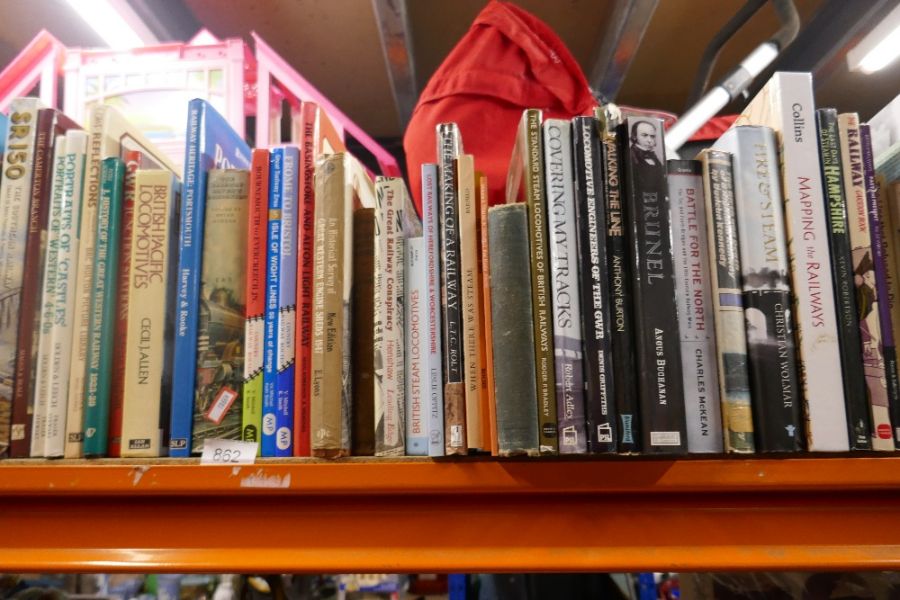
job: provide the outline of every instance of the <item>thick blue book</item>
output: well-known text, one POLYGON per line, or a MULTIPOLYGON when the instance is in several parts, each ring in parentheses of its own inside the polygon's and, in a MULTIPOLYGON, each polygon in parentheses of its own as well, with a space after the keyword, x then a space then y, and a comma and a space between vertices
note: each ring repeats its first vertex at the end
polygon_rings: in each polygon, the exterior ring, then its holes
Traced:
POLYGON ((267 279, 264 348, 262 439, 261 456, 293 456, 293 427, 295 376, 295 342, 298 209, 299 153, 295 147, 273 148, 270 154, 269 219, 267 253, 267 279))
POLYGON ((185 157, 183 176, 183 191, 180 215, 179 257, 176 282, 177 286, 175 336, 173 355, 173 377, 169 453, 173 458, 190 456, 195 383, 198 315, 206 193, 207 175, 211 168, 229 168, 248 169, 250 162, 250 148, 219 113, 205 100, 195 99, 189 103, 185 157))

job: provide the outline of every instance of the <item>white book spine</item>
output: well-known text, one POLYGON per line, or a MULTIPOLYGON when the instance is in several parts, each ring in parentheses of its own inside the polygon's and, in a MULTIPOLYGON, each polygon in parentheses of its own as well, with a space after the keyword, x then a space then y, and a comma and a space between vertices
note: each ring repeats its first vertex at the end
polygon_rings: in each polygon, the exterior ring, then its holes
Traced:
POLYGON ((427 256, 424 236, 410 238, 406 240, 405 266, 406 288, 406 401, 406 454, 412 456, 428 456, 427 416, 426 407, 430 396, 428 370, 427 326, 428 322, 427 256))
POLYGON ((428 456, 443 456, 445 452, 444 429, 444 413, 442 371, 442 339, 440 279, 440 249, 438 210, 438 170, 436 164, 424 164, 422 168, 422 205, 424 250, 426 258, 425 272, 426 292, 424 309, 427 315, 425 327, 426 340, 425 355, 425 386, 427 418, 428 456))
POLYGON ((51 333, 50 387, 48 393, 47 431, 44 453, 45 457, 60 457, 64 455, 66 442, 68 385, 70 373, 70 353, 73 331, 72 318, 75 296, 75 284, 78 268, 77 260, 79 245, 79 225, 82 202, 83 182, 88 139, 88 134, 80 130, 69 130, 66 135, 66 158, 63 185, 59 252, 56 279, 55 317, 51 333))
POLYGON ((700 163, 695 161, 669 161, 668 176, 673 252, 684 387, 688 448, 689 453, 719 453, 723 451, 723 440, 714 321, 709 260, 707 249, 706 216, 700 163))
POLYGON ((808 450, 813 451, 848 451, 849 444, 840 360, 833 280, 830 267, 829 239, 820 167, 814 102, 811 75, 807 73, 776 73, 744 113, 753 116, 756 123, 769 126, 776 130, 779 145, 789 259, 796 317, 800 372, 806 410, 808 450))
POLYGON ((579 270, 575 218, 575 200, 571 125, 569 121, 548 118, 543 124, 543 140, 549 243, 555 366, 558 434, 560 454, 577 454, 587 452, 587 436, 584 391, 584 361, 581 323, 582 319, 578 276, 579 270))
POLYGON ((47 425, 50 383, 52 377, 51 368, 51 333, 55 317, 56 281, 61 235, 60 237, 63 198, 63 181, 65 173, 67 148, 65 135, 60 135, 55 138, 53 148, 53 168, 51 176, 51 191, 47 232, 47 241, 44 264, 37 333, 37 362, 35 366, 35 379, 30 452, 31 457, 44 457, 47 437, 47 425))

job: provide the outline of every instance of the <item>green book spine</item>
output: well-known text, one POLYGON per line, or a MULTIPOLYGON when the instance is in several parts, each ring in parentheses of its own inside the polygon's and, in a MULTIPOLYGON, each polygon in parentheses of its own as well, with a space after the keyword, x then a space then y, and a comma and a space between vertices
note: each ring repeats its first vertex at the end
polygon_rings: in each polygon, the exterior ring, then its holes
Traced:
POLYGON ((86 364, 84 427, 85 434, 84 449, 85 456, 104 456, 107 452, 113 332, 116 320, 116 288, 121 214, 125 165, 119 158, 111 157, 103 160, 101 170, 101 186, 96 227, 96 239, 92 285, 92 295, 86 364))

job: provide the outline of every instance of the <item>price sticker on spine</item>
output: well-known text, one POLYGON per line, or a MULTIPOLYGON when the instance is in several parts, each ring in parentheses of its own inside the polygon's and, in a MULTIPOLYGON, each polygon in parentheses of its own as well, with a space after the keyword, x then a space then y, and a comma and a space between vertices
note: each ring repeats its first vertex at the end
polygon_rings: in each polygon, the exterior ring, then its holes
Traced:
POLYGON ((258 442, 216 439, 206 439, 204 443, 201 458, 201 465, 225 465, 254 464, 258 451, 258 442))

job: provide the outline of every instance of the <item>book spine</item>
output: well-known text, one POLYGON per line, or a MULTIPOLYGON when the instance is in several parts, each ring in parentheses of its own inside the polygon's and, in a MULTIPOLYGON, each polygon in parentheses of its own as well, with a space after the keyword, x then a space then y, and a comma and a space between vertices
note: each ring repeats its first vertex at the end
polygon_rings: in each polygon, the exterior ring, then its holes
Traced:
POLYGON ((461 154, 456 161, 456 170, 458 198, 460 277, 460 296, 463 324, 463 357, 465 392, 467 448, 475 450, 484 450, 487 442, 483 435, 483 413, 481 391, 482 380, 480 371, 481 357, 479 345, 481 325, 477 308, 480 302, 479 286, 477 278, 477 254, 478 236, 476 227, 477 219, 477 206, 474 158, 471 154, 461 154))
POLYGON ((532 282, 532 303, 537 385, 538 418, 541 443, 540 450, 542 454, 554 454, 558 452, 557 416, 555 390, 554 350, 552 335, 552 310, 548 277, 547 204, 545 196, 545 189, 541 129, 542 113, 538 110, 525 110, 525 151, 527 155, 524 172, 526 199, 529 215, 529 243, 531 258, 532 282))
POLYGON ((47 233, 46 251, 42 257, 44 274, 39 302, 37 336, 37 360, 35 364, 34 404, 30 450, 30 457, 43 457, 47 438, 47 427, 50 380, 52 376, 51 369, 51 340, 52 324, 54 320, 62 209, 63 182, 65 171, 67 147, 65 135, 55 137, 54 149, 47 233))
POLYGON ((775 134, 779 144, 788 254, 792 283, 795 332, 797 341, 799 373, 805 410, 807 448, 811 451, 845 451, 849 449, 842 371, 834 367, 841 363, 828 241, 828 232, 814 116, 815 112, 811 76, 807 73, 783 73, 778 76, 780 97, 777 106, 780 122, 775 134))
POLYGON ((315 182, 315 170, 318 135, 316 129, 315 106, 305 103, 301 108, 301 144, 299 174, 298 223, 298 259, 297 320, 295 350, 296 357, 295 368, 296 384, 295 389, 294 456, 311 456, 310 405, 311 346, 313 277, 315 182))
POLYGON ((737 127, 726 133, 735 145, 725 149, 734 153, 735 199, 743 276, 744 306, 754 413, 757 450, 763 452, 794 452, 802 449, 803 440, 800 417, 799 387, 793 329, 786 243, 776 142, 773 130, 766 127, 737 127))
POLYGON ((122 428, 122 415, 124 399, 124 368, 127 344, 129 300, 131 288, 130 283, 130 272, 135 196, 135 174, 141 161, 141 151, 127 151, 124 159, 126 165, 123 189, 123 198, 120 246, 117 289, 117 319, 113 343, 115 347, 113 357, 112 378, 110 396, 110 417, 108 451, 109 457, 121 457, 122 428))
POLYGON ((270 154, 268 221, 266 272, 266 302, 264 344, 263 401, 261 457, 275 457, 277 450, 277 369, 279 329, 278 324, 280 265, 280 255, 283 219, 282 202, 282 185, 284 153, 282 148, 275 148, 270 154))
POLYGON ((9 317, 0 340, 0 457, 7 456, 11 438, 24 439, 25 429, 18 426, 12 431, 12 408, 16 351, 16 334, 19 318, 21 291, 24 274, 24 261, 28 230, 27 223, 28 219, 35 144, 38 102, 34 99, 16 98, 10 106, 9 125, 6 134, 2 182, 0 186, 0 288, 4 299, 3 306, 9 317))
POLYGON ((543 140, 549 238, 550 274, 554 347, 558 440, 560 454, 584 454, 588 450, 584 391, 585 369, 581 326, 582 316, 579 292, 575 218, 575 201, 572 148, 571 122, 549 118, 543 124, 543 140))
POLYGON ((191 446, 196 366, 196 358, 200 279, 203 241, 203 218, 205 214, 206 188, 206 174, 201 155, 202 138, 205 134, 203 126, 204 108, 201 102, 192 101, 189 105, 188 114, 179 233, 178 269, 176 276, 177 290, 175 337, 173 349, 173 374, 170 419, 169 456, 174 457, 188 457, 191 452, 191 446))
POLYGON ((875 276, 876 300, 881 326, 881 343, 883 351, 888 394, 890 420, 893 424, 892 431, 895 445, 900 443, 900 381, 898 377, 898 361, 893 329, 893 316, 891 312, 890 283, 896 272, 891 272, 887 244, 883 227, 883 199, 876 184, 870 130, 868 124, 860 124, 859 128, 865 187, 870 227, 875 276))
POLYGON ((484 439, 489 440, 489 447, 492 455, 498 456, 498 442, 497 438, 492 329, 491 294, 489 276, 488 218, 489 196, 487 177, 480 173, 476 175, 479 206, 477 228, 480 239, 478 248, 480 297, 481 349, 482 367, 481 371, 482 383, 483 411, 484 439))
POLYGON ((405 265, 405 276, 407 293, 405 306, 406 384, 406 454, 410 456, 428 456, 428 439, 424 406, 427 399, 425 381, 427 363, 426 352, 427 336, 424 328, 427 323, 426 255, 423 236, 406 238, 405 265))
POLYGON ((85 379, 84 438, 84 456, 106 456, 108 448, 109 402, 112 355, 112 340, 116 319, 115 308, 122 197, 125 165, 119 158, 108 158, 103 160, 101 171, 101 193, 98 205, 96 226, 93 283, 94 297, 92 302, 88 344, 88 359, 85 379))
POLYGON ((298 198, 299 154, 296 148, 286 147, 284 151, 283 170, 281 180, 281 228, 279 258, 279 288, 276 399, 276 456, 287 457, 293 455, 294 398, 295 382, 295 354, 298 252, 297 238, 298 226, 298 198))
POLYGON ((121 453, 123 457, 159 457, 162 453, 162 435, 160 426, 166 353, 166 330, 168 311, 168 290, 171 286, 172 262, 170 256, 174 234, 174 178, 170 172, 162 170, 147 171, 139 170, 134 172, 133 228, 130 243, 128 284, 131 297, 139 300, 130 305, 126 327, 129 342, 124 349, 122 424, 122 444, 121 453))
POLYGON ((631 279, 625 224, 629 222, 626 205, 623 199, 623 186, 624 168, 620 160, 620 146, 616 132, 612 131, 603 136, 603 202, 606 209, 608 282, 609 286, 612 390, 618 421, 617 443, 619 453, 638 453, 641 448, 641 429, 636 386, 631 384, 636 367, 634 352, 634 341, 635 335, 633 309, 631 303, 631 279))
POLYGON ((67 149, 63 185, 59 252, 57 270, 53 320, 50 343, 50 371, 48 395, 47 437, 44 449, 44 457, 60 457, 64 455, 66 443, 68 382, 70 373, 70 351, 72 343, 74 296, 74 282, 77 275, 77 259, 79 244, 79 223, 82 200, 82 186, 88 135, 81 130, 70 130, 67 134, 67 149))
POLYGON ((465 455, 467 442, 465 404, 463 319, 461 307, 461 280, 459 246, 459 221, 458 192, 454 161, 460 153, 459 133, 455 124, 443 124, 438 126, 438 134, 440 226, 441 288, 443 337, 444 428, 445 454, 450 455, 465 455))
POLYGON ((836 109, 819 109, 816 114, 817 118, 823 188, 826 200, 831 258, 831 264, 838 321, 838 332, 850 450, 871 450, 871 431, 866 396, 867 392, 862 354, 848 223, 847 202, 844 190, 841 156, 838 139, 838 122, 836 109))
POLYGON ((443 358, 441 294, 440 217, 438 178, 438 165, 425 163, 422 167, 422 206, 426 261, 427 328, 426 379, 428 409, 428 456, 444 456, 445 450, 444 403, 442 373, 443 358))
POLYGON ((75 281, 75 301, 73 313, 73 328, 67 405, 65 458, 79 458, 83 456, 84 429, 84 396, 88 335, 90 321, 94 265, 93 260, 96 238, 97 208, 100 194, 101 172, 101 153, 104 143, 104 111, 93 110, 90 117, 88 151, 86 159, 82 196, 82 207, 79 226, 79 243, 77 265, 77 277, 75 281))
POLYGON ((34 406, 34 391, 40 295, 43 279, 43 259, 45 250, 51 191, 51 178, 53 163, 54 127, 55 111, 45 109, 38 112, 32 183, 30 190, 31 198, 28 219, 27 243, 24 256, 24 276, 19 303, 19 313, 12 408, 12 431, 9 455, 14 458, 27 458, 30 452, 31 424, 34 406))
MULTIPOLYGON (((900 335, 900 280, 896 277, 900 270, 900 216, 898 212, 900 208, 900 180, 887 181, 888 174, 876 168, 876 185, 878 189, 879 205, 884 224, 883 228, 886 246, 886 252, 888 267, 889 298, 895 344, 900 335)), ((891 412, 891 417, 895 439, 900 431, 900 415, 891 412)), ((892 405, 892 411, 897 409, 892 405)))
POLYGON ((316 169, 315 235, 311 401, 312 456, 327 458, 345 456, 349 450, 348 416, 345 407, 349 406, 350 397, 344 397, 345 387, 341 380, 344 358, 344 329, 349 326, 349 306, 344 306, 345 289, 344 256, 345 236, 352 236, 352 227, 347 227, 344 213, 349 210, 346 199, 344 154, 337 154, 323 160, 316 169))
POLYGON ((688 451, 692 453, 719 453, 723 451, 723 440, 712 303, 707 245, 707 234, 701 164, 697 161, 669 160, 667 164, 672 226, 672 249, 675 265, 675 286, 677 301, 684 387, 688 451))
POLYGON ((838 119, 845 192, 847 199, 852 261, 864 370, 868 392, 867 396, 871 421, 872 449, 879 451, 892 451, 895 447, 893 439, 881 332, 882 326, 876 302, 876 292, 872 240, 868 212, 858 116, 853 113, 839 115, 838 119))
POLYGON ((243 395, 241 366, 244 361, 244 326, 246 319, 246 305, 245 292, 247 216, 249 200, 249 171, 234 169, 210 169, 208 176, 204 226, 205 230, 201 281, 200 316, 198 325, 197 366, 192 446, 192 453, 202 453, 205 439, 240 440, 241 436, 242 401, 243 395))
POLYGON ((262 421, 262 393, 265 339, 266 261, 268 210, 269 151, 258 149, 253 152, 250 172, 246 254, 247 262, 245 295, 246 303, 246 314, 244 334, 244 368, 242 420, 242 441, 260 442, 260 432, 262 421))
POLYGON ((396 180, 381 178, 376 182, 375 239, 376 246, 375 261, 375 336, 374 357, 375 379, 374 411, 375 419, 375 456, 401 456, 405 450, 403 367, 403 329, 402 316, 403 272, 402 233, 399 223, 399 210, 401 205, 400 190, 396 180))
POLYGON ((702 154, 708 252, 712 263, 709 270, 715 335, 724 447, 729 453, 753 453, 755 449, 743 300, 741 285, 741 260, 739 248, 731 153, 710 150, 702 154))
POLYGON ((534 352, 533 327, 528 326, 533 317, 531 288, 532 276, 528 239, 529 225, 526 205, 518 203, 492 207, 488 210, 489 250, 494 355, 502 358, 495 366, 498 451, 500 456, 522 455, 539 455, 538 410, 534 352))
POLYGON ((643 450, 648 453, 677 453, 686 450, 683 383, 677 312, 665 165, 662 161, 664 150, 662 123, 659 119, 629 118, 626 122, 627 130, 619 135, 630 137, 622 146, 626 148, 627 198, 628 212, 631 218, 629 232, 630 264, 632 268, 635 345, 640 413, 643 426, 643 450))
POLYGON ((375 451, 375 430, 374 401, 376 381, 374 371, 375 323, 375 208, 360 208, 353 213, 353 303, 352 316, 353 334, 351 351, 353 358, 353 390, 351 450, 353 456, 373 456, 375 451))
MULTIPOLYGON (((611 298, 608 262, 608 246, 607 213, 604 195, 603 161, 596 120, 590 117, 574 118, 575 215, 577 220, 577 247, 580 266, 572 270, 579 272, 582 313, 581 323, 584 349, 586 410, 588 438, 588 448, 591 453, 615 453, 617 448, 616 431, 615 383, 613 373, 611 298)), ((618 174, 613 179, 617 186, 618 174)), ((618 210, 618 198, 614 207, 618 210)))

